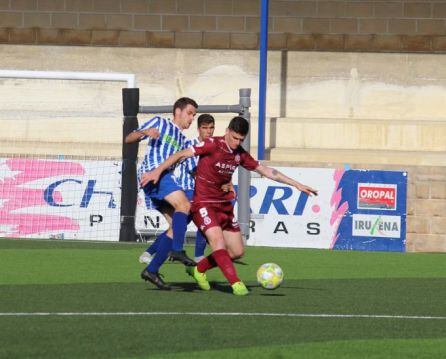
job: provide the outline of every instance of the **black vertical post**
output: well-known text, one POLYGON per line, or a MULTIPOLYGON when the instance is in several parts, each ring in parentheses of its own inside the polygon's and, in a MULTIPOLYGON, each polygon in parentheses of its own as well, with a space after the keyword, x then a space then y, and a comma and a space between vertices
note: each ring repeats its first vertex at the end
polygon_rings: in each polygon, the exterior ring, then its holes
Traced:
POLYGON ((123 110, 124 117, 123 122, 123 134, 122 157, 121 204, 121 217, 119 241, 136 241, 135 220, 138 188, 136 167, 138 152, 138 142, 126 144, 124 140, 127 135, 139 127, 137 117, 139 110, 139 88, 122 88, 123 110))

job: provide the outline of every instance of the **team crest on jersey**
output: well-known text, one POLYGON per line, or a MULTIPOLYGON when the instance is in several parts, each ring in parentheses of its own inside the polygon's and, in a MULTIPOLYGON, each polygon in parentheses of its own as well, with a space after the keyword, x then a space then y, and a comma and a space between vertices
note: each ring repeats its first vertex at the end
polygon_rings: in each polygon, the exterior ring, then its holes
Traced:
POLYGON ((235 157, 235 161, 238 165, 240 162, 240 156, 238 153, 235 157))

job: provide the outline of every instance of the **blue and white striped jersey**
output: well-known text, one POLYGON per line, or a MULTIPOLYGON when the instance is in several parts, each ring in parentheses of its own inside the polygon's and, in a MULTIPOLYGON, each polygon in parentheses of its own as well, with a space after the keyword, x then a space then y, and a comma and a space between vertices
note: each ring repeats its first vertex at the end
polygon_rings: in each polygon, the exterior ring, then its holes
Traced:
MULTIPOLYGON (((176 167, 175 171, 175 175, 179 183, 184 190, 193 190, 195 186, 195 182, 194 178, 191 174, 195 172, 198 162, 199 156, 189 158, 182 162, 176 167)), ((185 149, 200 142, 198 138, 195 138, 190 140, 188 139, 185 144, 185 149)))
MULTIPOLYGON (((179 127, 169 120, 158 116, 155 116, 141 126, 136 130, 141 130, 151 128, 155 128, 159 131, 160 135, 158 139, 149 139, 144 157, 138 171, 138 177, 140 177, 142 173, 151 171, 157 167, 171 155, 185 148, 185 144, 187 139, 179 127)), ((144 140, 149 137, 145 136, 140 139, 144 140)))

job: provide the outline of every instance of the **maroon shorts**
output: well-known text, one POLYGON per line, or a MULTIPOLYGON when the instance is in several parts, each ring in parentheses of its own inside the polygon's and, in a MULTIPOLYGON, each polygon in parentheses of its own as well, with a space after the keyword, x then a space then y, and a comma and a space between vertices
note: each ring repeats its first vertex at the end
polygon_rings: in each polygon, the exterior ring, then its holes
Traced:
POLYGON ((239 232, 240 230, 239 225, 233 213, 233 206, 231 202, 215 203, 197 203, 193 202, 191 207, 191 211, 193 220, 198 229, 205 233, 209 228, 217 226, 221 227, 223 231, 239 232))

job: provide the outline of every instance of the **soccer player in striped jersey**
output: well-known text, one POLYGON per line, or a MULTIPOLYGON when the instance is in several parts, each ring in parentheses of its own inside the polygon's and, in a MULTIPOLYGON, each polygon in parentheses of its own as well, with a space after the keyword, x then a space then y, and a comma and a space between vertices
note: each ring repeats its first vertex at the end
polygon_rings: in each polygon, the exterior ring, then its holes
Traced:
MULTIPOLYGON (((163 214, 169 224, 169 229, 157 237, 153 245, 157 249, 152 260, 141 274, 142 279, 149 281, 162 290, 171 290, 170 286, 163 281, 159 274, 159 269, 170 254, 174 259, 178 259, 186 265, 194 265, 195 263, 192 259, 188 258, 184 251, 177 251, 174 245, 180 244, 181 248, 184 240, 190 208, 190 204, 181 186, 177 181, 173 173, 173 168, 167 168, 161 177, 158 183, 146 183, 142 184, 146 199, 150 200, 158 211, 163 214)), ((195 101, 186 97, 177 100, 173 107, 173 121, 156 116, 152 118, 126 137, 125 142, 129 143, 148 139, 146 153, 138 171, 138 178, 143 178, 144 174, 151 171, 162 163, 171 155, 185 148, 187 140, 182 130, 189 128, 194 119, 198 106, 195 101)))
POLYGON ((294 187, 298 190, 306 193, 317 195, 317 191, 289 177, 275 169, 261 164, 250 156, 240 145, 249 131, 249 124, 247 120, 237 116, 232 119, 223 137, 212 137, 199 144, 176 153, 154 170, 142 176, 141 183, 158 183, 160 177, 165 169, 189 157, 200 156, 197 170, 194 196, 191 210, 194 222, 204 233, 212 249, 213 253, 200 261, 196 267, 186 267, 187 272, 196 280, 200 288, 204 290, 210 290, 210 286, 205 273, 208 270, 218 266, 230 284, 235 295, 247 295, 249 291, 238 276, 232 260, 239 258, 244 254, 244 246, 239 226, 233 214, 232 196, 221 189, 222 184, 229 182, 237 167, 241 166, 248 170, 256 172, 265 177, 294 187))
MULTIPOLYGON (((184 190, 189 201, 192 201, 195 185, 195 178, 194 178, 199 157, 191 157, 177 165, 175 172, 177 178, 184 190)), ((212 136, 215 129, 215 120, 213 116, 209 114, 201 114, 197 119, 198 137, 187 141, 186 148, 197 144, 212 136)), ((194 260, 197 262, 203 258, 206 245, 206 240, 200 230, 197 230, 195 248, 195 256, 194 260)))

